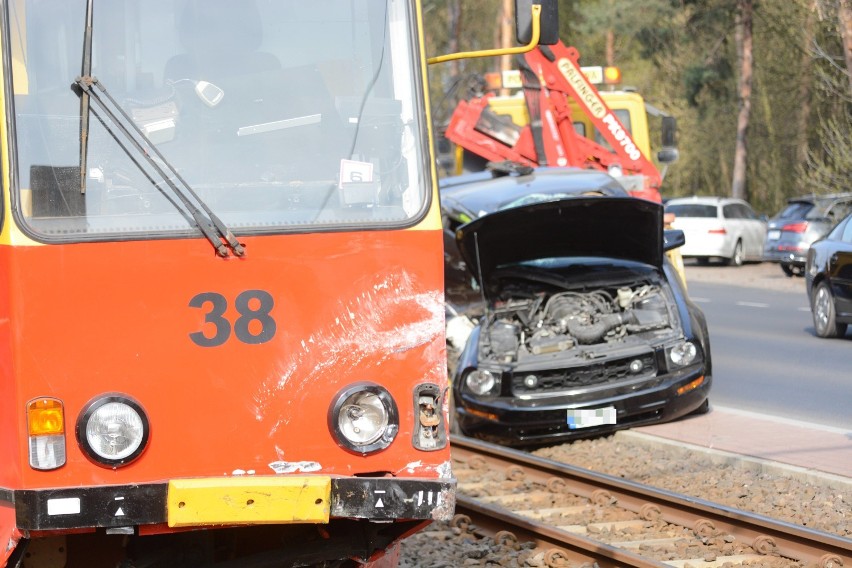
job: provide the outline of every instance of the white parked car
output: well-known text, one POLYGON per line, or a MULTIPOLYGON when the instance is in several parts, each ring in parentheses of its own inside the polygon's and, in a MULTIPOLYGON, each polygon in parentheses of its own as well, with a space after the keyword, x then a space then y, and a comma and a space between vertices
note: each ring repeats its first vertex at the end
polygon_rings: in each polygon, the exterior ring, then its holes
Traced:
POLYGON ((680 248, 683 258, 695 258, 702 262, 707 262, 711 259, 720 259, 727 264, 738 266, 745 261, 761 261, 767 232, 767 223, 764 217, 757 215, 748 203, 740 199, 717 197, 691 197, 671 199, 666 204, 665 211, 675 215, 672 227, 683 231, 687 242, 680 248))

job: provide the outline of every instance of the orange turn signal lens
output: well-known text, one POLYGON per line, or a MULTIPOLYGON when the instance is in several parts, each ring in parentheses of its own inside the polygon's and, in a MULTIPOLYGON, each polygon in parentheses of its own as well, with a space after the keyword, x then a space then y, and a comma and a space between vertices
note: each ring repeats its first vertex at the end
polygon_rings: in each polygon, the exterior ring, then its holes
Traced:
POLYGON ((493 72, 495 73, 486 73, 484 76, 487 89, 491 90, 495 90, 500 89, 503 87, 502 77, 500 73, 493 72))
POLYGON ((705 377, 701 376, 687 384, 680 387, 676 390, 677 395, 682 395, 692 391, 698 388, 704 383, 705 377))
POLYGON ((604 67, 604 80, 605 84, 611 84, 609 85, 618 84, 621 82, 621 70, 617 67, 604 67))
POLYGON ((27 406, 28 430, 30 436, 60 435, 65 433, 64 422, 64 411, 62 401, 52 398, 41 398, 29 402, 27 406))

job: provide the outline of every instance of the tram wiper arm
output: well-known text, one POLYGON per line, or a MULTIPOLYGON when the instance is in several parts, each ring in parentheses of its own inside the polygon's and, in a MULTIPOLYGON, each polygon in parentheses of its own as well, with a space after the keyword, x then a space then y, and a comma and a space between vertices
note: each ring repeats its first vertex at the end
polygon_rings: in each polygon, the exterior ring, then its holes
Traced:
MULTIPOLYGON (((195 223, 220 256, 225 257, 229 256, 229 249, 237 256, 244 256, 245 249, 226 225, 201 199, 175 168, 146 136, 126 112, 109 93, 97 78, 90 76, 80 76, 75 81, 81 90, 81 96, 85 96, 95 102, 97 107, 116 128, 111 128, 106 121, 102 121, 106 129, 117 139, 118 134, 135 149, 144 160, 159 176, 190 214, 195 223)), ((128 148, 119 142, 120 147, 133 159, 128 148)), ((160 185, 156 184, 159 189, 163 189, 160 185)))
MULTIPOLYGON (((80 191, 82 195, 86 192, 87 163, 90 107, 89 93, 85 91, 81 93, 80 117, 81 121, 80 136, 80 191)), ((88 0, 86 14, 86 23, 84 35, 84 44, 81 76, 91 76, 92 56, 93 11, 93 0, 88 0)))

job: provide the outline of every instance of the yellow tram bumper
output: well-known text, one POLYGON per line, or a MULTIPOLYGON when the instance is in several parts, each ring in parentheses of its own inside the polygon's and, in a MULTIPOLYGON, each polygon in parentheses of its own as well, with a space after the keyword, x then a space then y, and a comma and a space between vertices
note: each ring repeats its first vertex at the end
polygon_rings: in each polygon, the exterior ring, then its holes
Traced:
POLYGON ((252 524, 329 523, 332 479, 328 476, 256 477, 181 479, 169 481, 166 501, 168 526, 175 527, 252 524))

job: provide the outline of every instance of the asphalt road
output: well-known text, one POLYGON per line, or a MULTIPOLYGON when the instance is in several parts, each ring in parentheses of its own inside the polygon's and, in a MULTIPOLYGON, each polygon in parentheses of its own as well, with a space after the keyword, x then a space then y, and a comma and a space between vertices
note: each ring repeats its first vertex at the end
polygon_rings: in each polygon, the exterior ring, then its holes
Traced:
POLYGON ((831 340, 821 339, 815 336, 803 278, 785 277, 776 264, 761 263, 737 268, 717 266, 700 267, 688 265, 686 271, 689 295, 707 314, 714 368, 711 403, 727 407, 840 428, 852 429, 852 330, 843 339, 831 340))

